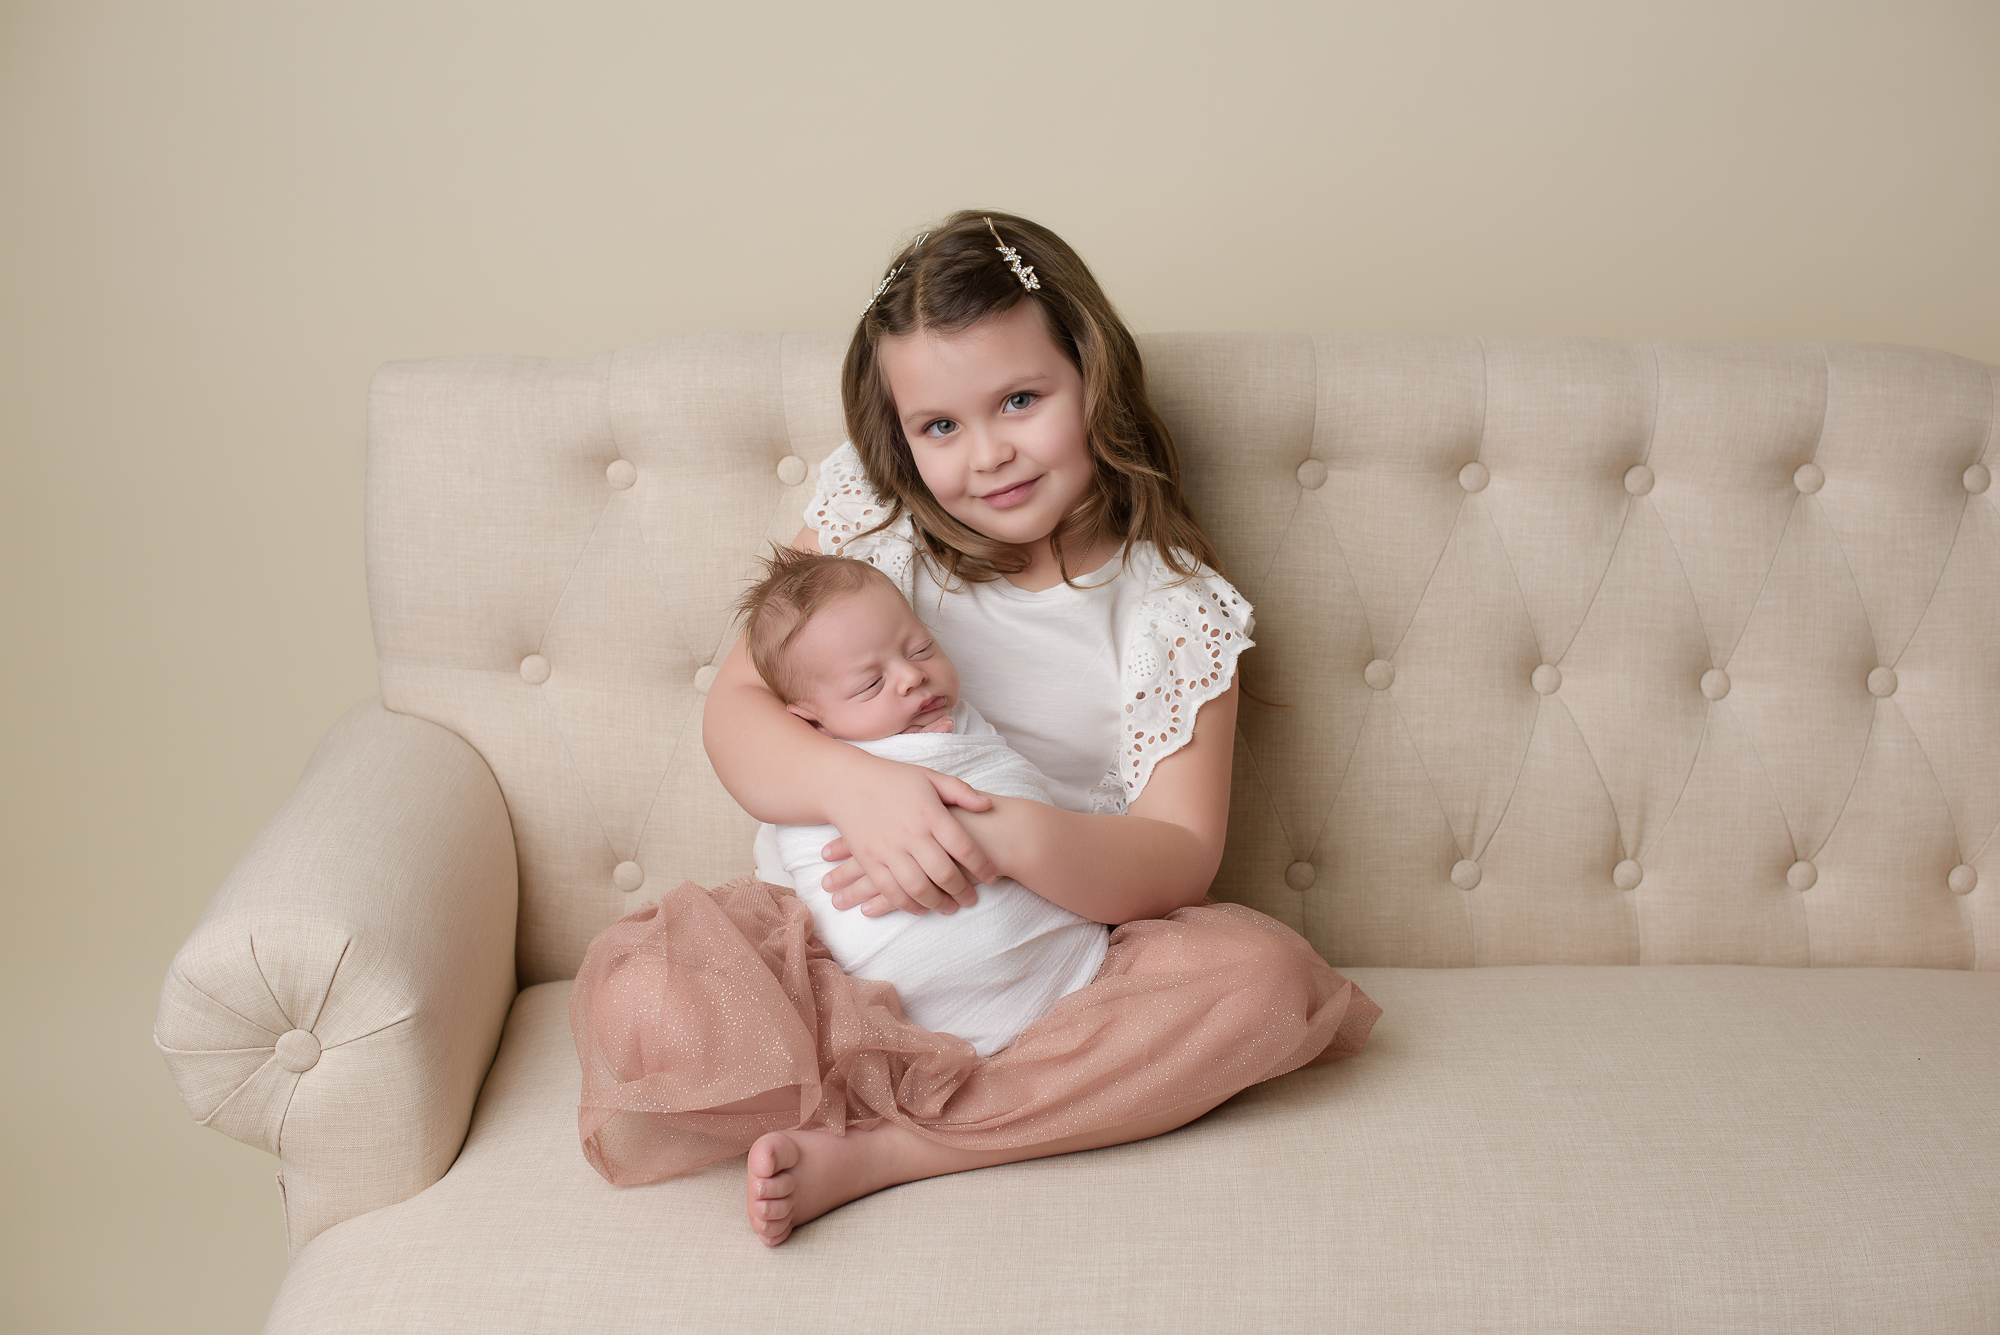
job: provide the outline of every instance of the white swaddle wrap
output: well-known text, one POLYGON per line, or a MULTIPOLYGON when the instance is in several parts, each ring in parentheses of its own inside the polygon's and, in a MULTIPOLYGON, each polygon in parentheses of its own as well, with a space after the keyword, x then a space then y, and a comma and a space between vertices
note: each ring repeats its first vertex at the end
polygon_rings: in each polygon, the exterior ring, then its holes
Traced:
MULTIPOLYGON (((815 932, 848 974, 894 985, 907 1015, 923 1027, 963 1037, 983 1057, 997 1052, 1062 996, 1092 981, 1105 956, 1109 929, 1051 903, 1009 878, 979 889, 978 903, 953 914, 892 912, 876 919, 835 908, 819 882, 833 866, 820 858, 820 850, 839 835, 833 825, 764 827, 758 834, 759 878, 790 885, 813 914, 815 932), (786 875, 772 875, 772 852, 786 875)), ((1044 777, 963 700, 952 710, 954 732, 906 734, 852 744, 876 755, 950 774, 989 794, 1050 802, 1044 777)))

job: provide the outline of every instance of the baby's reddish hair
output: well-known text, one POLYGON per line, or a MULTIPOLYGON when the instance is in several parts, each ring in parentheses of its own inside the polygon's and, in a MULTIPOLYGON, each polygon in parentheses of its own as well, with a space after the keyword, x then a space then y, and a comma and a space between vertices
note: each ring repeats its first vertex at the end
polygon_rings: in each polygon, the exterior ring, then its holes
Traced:
POLYGON ((896 588, 888 576, 866 561, 775 546, 770 556, 760 558, 765 575, 744 592, 735 605, 736 614, 743 619, 751 660, 764 682, 785 704, 793 703, 805 694, 801 676, 791 663, 789 650, 797 636, 813 615, 838 598, 861 590, 875 580, 896 588))

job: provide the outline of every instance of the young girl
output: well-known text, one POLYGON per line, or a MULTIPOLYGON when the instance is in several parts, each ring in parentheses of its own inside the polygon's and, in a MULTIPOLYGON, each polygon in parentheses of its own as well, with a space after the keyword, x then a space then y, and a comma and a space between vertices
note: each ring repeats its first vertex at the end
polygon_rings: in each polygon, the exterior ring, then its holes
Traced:
POLYGON ((593 943, 572 995, 571 1016, 585 1075, 579 1125, 588 1158, 613 1183, 654 1181, 748 1149, 746 1203, 753 1229, 770 1246, 825 1212, 890 1184, 1149 1137, 1183 1126, 1249 1084, 1358 1051, 1380 1010, 1285 926, 1240 906, 1205 900, 1224 848, 1237 698, 1235 668, 1252 620, 1181 491, 1177 450, 1146 392, 1137 347, 1080 258, 1054 234, 1017 216, 959 213, 906 249, 864 310, 842 368, 849 444, 827 458, 796 546, 866 559, 893 578, 960 670, 962 688, 1006 739, 1047 775, 1055 805, 986 796, 947 776, 870 755, 812 730, 763 685, 739 639, 709 691, 703 735, 718 777, 759 821, 837 826, 824 885, 845 911, 949 912, 1001 875, 1115 931, 1100 971, 991 1059, 905 1019, 890 987, 844 976, 810 932, 810 915, 794 896, 748 878, 702 894, 690 886, 619 922, 593 943))

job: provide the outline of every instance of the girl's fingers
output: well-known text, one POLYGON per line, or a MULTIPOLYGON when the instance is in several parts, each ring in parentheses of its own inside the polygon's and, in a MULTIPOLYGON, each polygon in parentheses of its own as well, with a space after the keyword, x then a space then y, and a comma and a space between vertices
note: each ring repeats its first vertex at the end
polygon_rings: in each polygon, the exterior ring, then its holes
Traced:
POLYGON ((1000 873, 993 861, 957 820, 948 819, 940 823, 934 835, 941 847, 965 873, 969 882, 976 884, 991 884, 1000 879, 1000 873))
POLYGON ((838 838, 825 845, 821 851, 821 857, 823 861, 833 864, 840 864, 846 862, 851 855, 843 839, 838 838))
POLYGON ((927 908, 948 914, 956 911, 957 904, 954 898, 936 885, 926 869, 912 857, 906 854, 899 859, 895 868, 896 882, 910 899, 927 908))
MULTIPOLYGON (((869 873, 866 884, 859 890, 849 892, 845 897, 850 904, 871 891, 885 899, 895 908, 918 915, 928 912, 927 907, 910 892, 907 883, 910 878, 898 873, 889 865, 879 865, 869 873)), ((915 864, 911 864, 913 874, 915 864)))
POLYGON ((933 885, 943 894, 949 897, 954 907, 969 906, 977 900, 977 890, 967 879, 960 867, 950 854, 934 843, 923 851, 918 863, 933 885))
POLYGON ((861 913, 866 917, 873 918, 882 916, 890 912, 896 911, 894 906, 886 896, 878 895, 862 906, 861 913))

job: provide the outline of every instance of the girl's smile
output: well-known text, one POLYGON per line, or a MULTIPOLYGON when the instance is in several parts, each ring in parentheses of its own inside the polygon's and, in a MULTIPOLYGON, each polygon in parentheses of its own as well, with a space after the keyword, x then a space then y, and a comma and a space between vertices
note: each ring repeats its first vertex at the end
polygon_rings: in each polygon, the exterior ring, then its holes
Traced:
POLYGON ((990 492, 979 498, 995 508, 1005 509, 1010 508, 1028 499, 1035 484, 1040 479, 1029 479, 995 492, 990 492))

